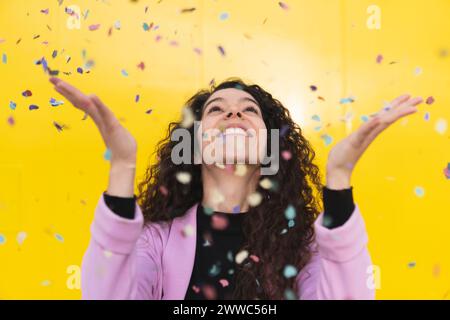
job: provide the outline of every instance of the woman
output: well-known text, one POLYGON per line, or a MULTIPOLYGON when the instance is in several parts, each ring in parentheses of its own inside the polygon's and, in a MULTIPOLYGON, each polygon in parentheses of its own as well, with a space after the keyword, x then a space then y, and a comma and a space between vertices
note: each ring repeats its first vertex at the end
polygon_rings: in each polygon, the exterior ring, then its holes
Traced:
POLYGON ((56 90, 93 119, 112 155, 108 188, 99 199, 91 229, 92 237, 82 264, 82 294, 85 299, 374 299, 374 291, 370 275, 371 260, 367 248, 367 234, 359 208, 353 201, 350 180, 355 164, 377 135, 400 118, 418 111, 415 107, 423 101, 420 97, 400 96, 358 129, 333 147, 329 154, 326 169, 326 185, 322 186, 318 167, 313 162, 315 154, 298 125, 293 122, 287 109, 259 86, 246 84, 238 79, 230 79, 209 90, 201 90, 187 102, 182 121, 170 124, 167 136, 157 147, 157 163, 149 167, 144 180, 140 183, 138 196, 134 196, 134 186, 137 143, 114 115, 95 95, 86 95, 62 80, 52 77, 51 81, 56 90), (174 162, 174 150, 180 145, 171 138, 177 130, 187 130, 191 137, 199 136, 193 119, 200 122, 200 132, 220 132, 188 142, 192 150, 198 146, 202 152, 213 146, 219 157, 212 162, 202 153, 200 163, 196 162, 199 154, 183 150, 180 155, 191 162, 174 162), (272 151, 276 157, 281 156, 278 169, 270 175, 261 174, 265 166, 261 150, 272 151), (272 138, 263 132, 280 129, 274 149, 272 138), (244 144, 231 151, 231 141, 239 136, 244 144), (257 146, 257 161, 251 163, 248 150, 257 146), (314 192, 323 196, 324 212, 320 211, 314 192))

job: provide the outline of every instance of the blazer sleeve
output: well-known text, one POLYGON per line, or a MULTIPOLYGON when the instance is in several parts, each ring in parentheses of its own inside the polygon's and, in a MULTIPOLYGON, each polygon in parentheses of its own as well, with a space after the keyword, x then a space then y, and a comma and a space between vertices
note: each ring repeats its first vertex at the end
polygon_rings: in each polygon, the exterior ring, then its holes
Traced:
POLYGON ((313 300, 330 299, 350 299, 367 300, 375 298, 375 292, 372 283, 372 262, 367 247, 368 238, 363 218, 357 203, 349 219, 341 226, 330 230, 323 225, 323 211, 315 221, 315 241, 311 247, 312 255, 310 262, 297 275, 298 298, 303 299, 313 300))
POLYGON ((144 227, 144 218, 139 206, 136 202, 134 218, 129 219, 118 216, 107 206, 102 195, 99 200, 95 211, 94 220, 91 226, 91 237, 88 248, 84 255, 82 263, 81 274, 82 299, 160 299, 161 284, 161 262, 163 243, 163 239, 159 226, 155 224, 144 227))

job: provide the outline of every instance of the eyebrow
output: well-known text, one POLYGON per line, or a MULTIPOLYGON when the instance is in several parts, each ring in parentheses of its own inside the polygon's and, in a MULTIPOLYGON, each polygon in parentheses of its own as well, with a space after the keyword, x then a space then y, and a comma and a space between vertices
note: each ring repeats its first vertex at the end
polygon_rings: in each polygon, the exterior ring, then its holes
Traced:
MULTIPOLYGON (((207 106, 213 102, 218 101, 225 101, 225 99, 221 97, 218 97, 211 100, 207 103, 205 105, 203 110, 206 110, 207 106)), ((259 106, 258 104, 255 100, 248 97, 243 97, 239 99, 239 102, 248 101, 248 102, 252 102, 259 106)))

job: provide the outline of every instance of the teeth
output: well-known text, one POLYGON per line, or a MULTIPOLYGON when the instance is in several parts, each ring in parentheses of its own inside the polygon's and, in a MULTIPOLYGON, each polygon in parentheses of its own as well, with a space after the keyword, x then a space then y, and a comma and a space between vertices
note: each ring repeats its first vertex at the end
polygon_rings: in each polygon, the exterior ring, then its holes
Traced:
POLYGON ((241 128, 236 128, 230 127, 232 128, 227 128, 224 133, 224 135, 243 135, 247 136, 247 132, 245 131, 241 128))

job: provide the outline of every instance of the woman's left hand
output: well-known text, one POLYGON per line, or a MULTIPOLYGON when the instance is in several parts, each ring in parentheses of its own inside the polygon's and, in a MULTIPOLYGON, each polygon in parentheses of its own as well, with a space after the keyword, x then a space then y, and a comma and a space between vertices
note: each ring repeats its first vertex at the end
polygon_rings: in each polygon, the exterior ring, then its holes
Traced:
POLYGON ((326 186, 331 189, 342 189, 349 188, 351 175, 356 163, 373 140, 384 130, 399 119, 403 117, 417 112, 416 106, 423 102, 422 97, 411 98, 409 94, 405 94, 398 97, 391 101, 391 103, 370 120, 362 125, 354 132, 336 144, 329 152, 326 170, 326 186))

